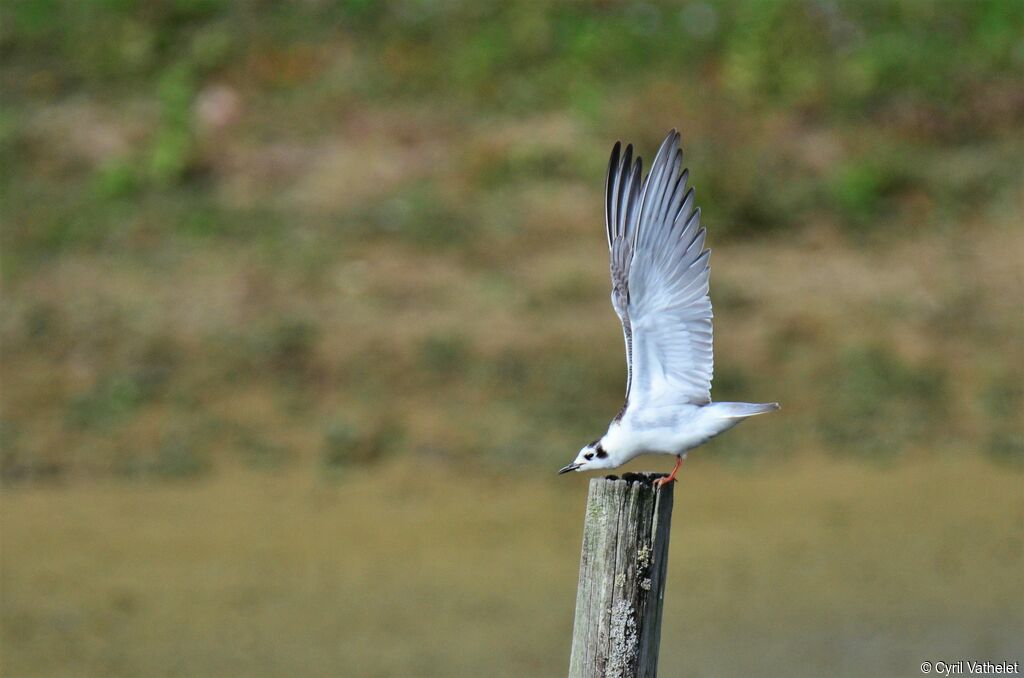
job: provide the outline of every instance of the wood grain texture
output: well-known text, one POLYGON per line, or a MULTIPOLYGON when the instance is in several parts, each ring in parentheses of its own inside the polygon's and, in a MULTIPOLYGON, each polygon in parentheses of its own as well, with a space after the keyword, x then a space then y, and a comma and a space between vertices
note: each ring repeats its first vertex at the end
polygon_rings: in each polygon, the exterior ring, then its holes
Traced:
POLYGON ((627 474, 621 478, 613 477, 591 479, 586 509, 572 648, 569 673, 570 678, 619 678, 656 676, 672 508, 674 483, 659 489, 651 484, 661 474, 627 474))

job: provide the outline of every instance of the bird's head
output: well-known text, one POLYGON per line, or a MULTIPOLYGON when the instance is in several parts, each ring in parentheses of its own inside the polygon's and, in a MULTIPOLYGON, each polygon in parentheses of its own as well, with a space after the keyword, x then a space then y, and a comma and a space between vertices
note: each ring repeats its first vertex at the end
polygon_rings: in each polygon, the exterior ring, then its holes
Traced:
POLYGON ((558 471, 559 475, 573 471, 586 471, 612 468, 617 465, 612 459, 608 452, 602 445, 603 440, 597 440, 583 447, 579 452, 574 461, 558 471))

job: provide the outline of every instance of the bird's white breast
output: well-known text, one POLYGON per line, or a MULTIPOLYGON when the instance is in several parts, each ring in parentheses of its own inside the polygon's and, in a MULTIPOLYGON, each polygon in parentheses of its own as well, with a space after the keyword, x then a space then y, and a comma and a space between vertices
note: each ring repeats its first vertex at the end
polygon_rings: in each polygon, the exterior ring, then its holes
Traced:
POLYGON ((641 454, 659 454, 676 455, 698 446, 719 433, 727 427, 731 427, 732 422, 727 423, 706 408, 694 405, 679 405, 668 408, 627 410, 621 420, 612 423, 603 441, 603 446, 624 462, 641 454))

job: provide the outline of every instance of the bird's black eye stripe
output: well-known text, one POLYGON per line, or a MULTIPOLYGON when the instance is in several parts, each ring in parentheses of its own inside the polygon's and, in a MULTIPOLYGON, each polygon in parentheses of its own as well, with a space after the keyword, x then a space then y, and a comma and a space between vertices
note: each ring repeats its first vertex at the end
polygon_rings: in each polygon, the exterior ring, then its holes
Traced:
POLYGON ((603 459, 607 457, 608 457, 608 455, 607 451, 602 448, 604 447, 598 446, 597 449, 596 454, 599 459, 603 459))
POLYGON ((588 453, 584 454, 584 459, 588 460, 592 459, 594 455, 593 453, 588 453))

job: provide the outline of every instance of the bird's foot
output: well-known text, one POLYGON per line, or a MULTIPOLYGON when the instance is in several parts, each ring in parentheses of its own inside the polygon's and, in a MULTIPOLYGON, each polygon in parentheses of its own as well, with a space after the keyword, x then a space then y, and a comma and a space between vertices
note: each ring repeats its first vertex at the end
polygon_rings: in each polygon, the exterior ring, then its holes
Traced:
POLYGON ((654 484, 661 488, 668 484, 676 481, 676 477, 683 460, 683 456, 677 456, 677 460, 671 473, 667 476, 655 480, 654 484))

